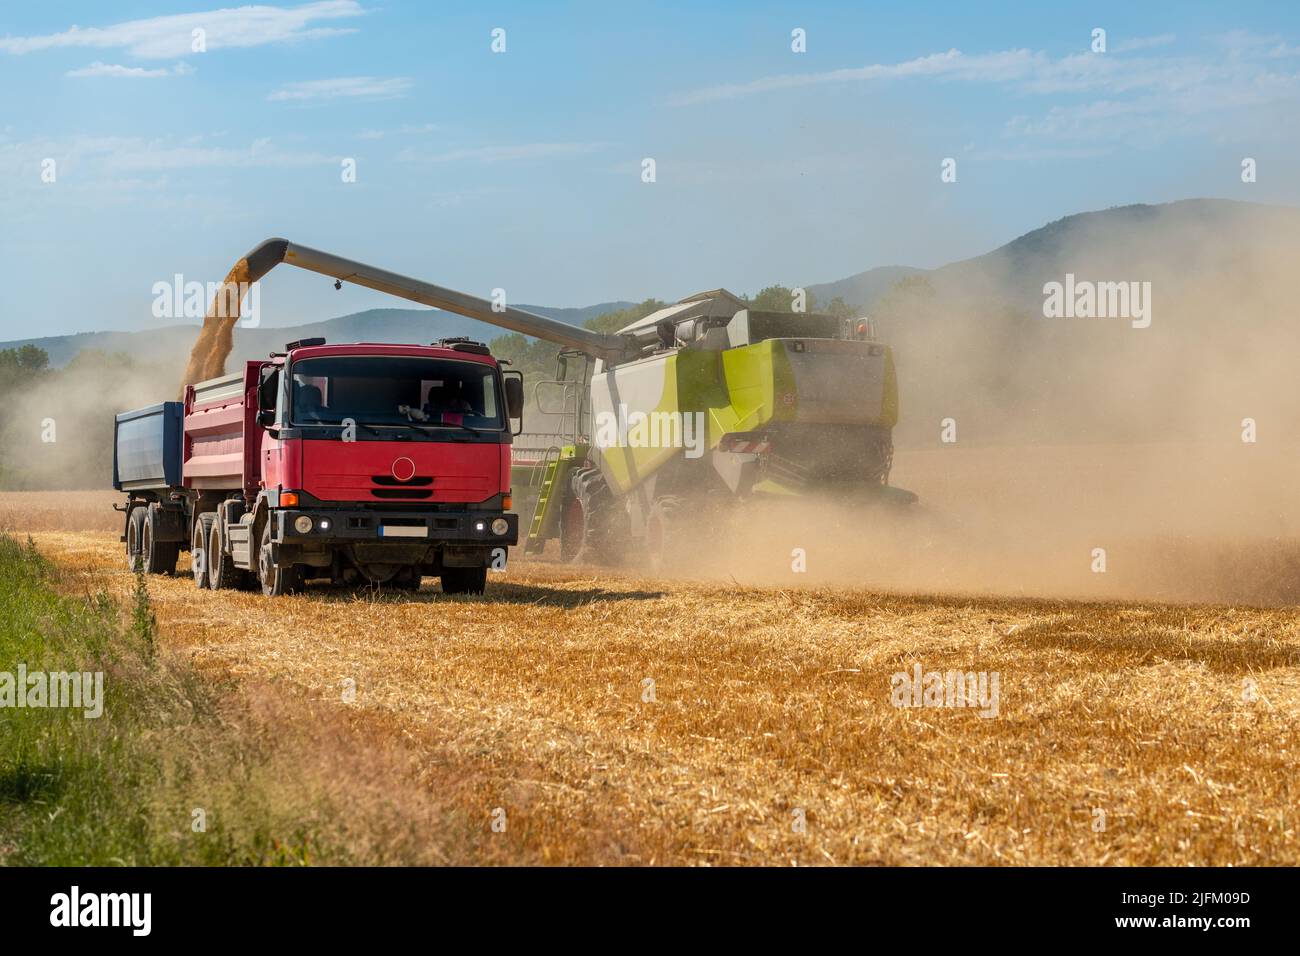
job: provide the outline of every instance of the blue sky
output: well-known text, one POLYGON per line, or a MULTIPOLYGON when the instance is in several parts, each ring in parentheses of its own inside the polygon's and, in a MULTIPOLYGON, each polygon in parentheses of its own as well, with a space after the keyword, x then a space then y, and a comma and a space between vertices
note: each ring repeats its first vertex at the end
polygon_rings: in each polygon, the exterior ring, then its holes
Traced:
MULTIPOLYGON (((500 286, 512 301, 571 307, 612 299, 673 298, 717 285, 748 293, 773 282, 809 285, 885 264, 932 266, 979 254, 1061 215, 1114 205, 1206 195, 1299 205, 1300 8, 1292 4, 1071 4, 477 3, 328 1, 251 7, 159 2, 6 4, 0 15, 0 340, 105 328, 149 329, 153 283, 174 276, 217 282, 238 255, 275 234, 486 296, 500 286), (1241 159, 1257 160, 1258 182, 1241 183, 1241 159), (940 182, 944 158, 957 159, 957 182, 940 182), (643 158, 655 159, 657 182, 641 182, 643 158), (793 29, 806 30, 806 53, 791 51, 793 29), (357 182, 342 182, 341 163, 356 160, 357 182), (1106 52, 1090 51, 1096 27, 1106 30, 1106 52), (192 29, 205 30, 206 52, 192 52, 192 29), (491 52, 493 29, 505 30, 505 53, 491 52), (57 180, 42 183, 42 161, 53 158, 57 180)), ((334 291, 324 279, 278 269, 262 289, 264 323, 292 324, 396 302, 363 290, 334 291)))

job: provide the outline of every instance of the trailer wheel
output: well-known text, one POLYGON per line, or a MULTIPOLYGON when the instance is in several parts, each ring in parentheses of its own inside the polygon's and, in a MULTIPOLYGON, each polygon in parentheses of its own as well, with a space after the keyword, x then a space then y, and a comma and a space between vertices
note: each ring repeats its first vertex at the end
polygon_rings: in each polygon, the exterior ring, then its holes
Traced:
POLYGON ((269 518, 264 522, 259 553, 259 576, 263 594, 269 597, 276 597, 300 591, 302 585, 302 574, 296 566, 278 567, 271 562, 271 522, 269 518))
POLYGON ((145 572, 152 574, 174 574, 180 548, 179 542, 159 542, 156 535, 157 505, 150 505, 144 523, 144 534, 142 540, 142 552, 145 572))
POLYGON ((191 540, 191 569, 194 582, 198 588, 209 588, 210 572, 208 562, 208 539, 215 520, 215 512, 205 512, 196 516, 191 540))
POLYGON ((646 522, 645 551, 651 571, 657 574, 669 571, 676 567, 681 556, 683 523, 687 513, 682 500, 674 496, 664 496, 655 499, 651 506, 646 522))
POLYGON ((485 591, 487 572, 486 566, 476 568, 444 568, 441 575, 442 590, 444 594, 481 594, 485 591))
POLYGON ((133 573, 138 573, 144 570, 143 546, 145 519, 145 506, 138 506, 131 509, 127 519, 126 536, 126 546, 127 568, 133 573))
POLYGON ((214 517, 209 533, 208 542, 208 583, 211 590, 233 589, 239 585, 240 573, 234 564, 233 556, 226 552, 220 531, 221 525, 214 517))

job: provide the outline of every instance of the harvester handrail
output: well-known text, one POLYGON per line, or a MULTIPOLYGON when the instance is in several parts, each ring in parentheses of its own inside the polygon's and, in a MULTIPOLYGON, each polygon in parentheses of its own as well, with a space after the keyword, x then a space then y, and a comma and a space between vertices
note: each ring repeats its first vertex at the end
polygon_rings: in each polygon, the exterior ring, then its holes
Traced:
POLYGON ((245 257, 248 267, 248 283, 256 282, 281 262, 358 285, 473 318, 483 322, 575 349, 610 362, 619 362, 636 350, 629 337, 593 331, 430 283, 291 242, 281 238, 272 238, 263 242, 245 257))

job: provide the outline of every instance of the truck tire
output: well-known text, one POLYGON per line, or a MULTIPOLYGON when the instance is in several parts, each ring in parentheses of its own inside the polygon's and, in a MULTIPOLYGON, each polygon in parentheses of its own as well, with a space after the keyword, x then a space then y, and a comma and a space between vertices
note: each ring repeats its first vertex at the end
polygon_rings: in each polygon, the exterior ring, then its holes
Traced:
POLYGON ((485 589, 487 573, 486 566, 476 568, 444 568, 441 575, 442 590, 444 594, 482 594, 485 589))
POLYGON ((419 566, 409 566, 399 571, 389 583, 392 588, 399 590, 418 591, 423 581, 419 566))
POLYGON ((208 588, 210 583, 210 570, 208 560, 208 543, 211 529, 215 521, 215 512, 204 512, 196 516, 192 533, 191 550, 191 569, 194 582, 198 588, 208 588))
POLYGON ((180 542, 163 542, 157 540, 157 505, 150 505, 144 523, 144 534, 142 540, 142 555, 146 573, 155 574, 174 574, 180 548, 180 542))
POLYGON ((269 597, 276 597, 298 592, 302 587, 302 573, 296 566, 277 567, 271 563, 270 557, 271 547, 271 522, 269 516, 263 526, 259 554, 259 577, 263 594, 269 597))
POLYGON ((570 490, 561 517, 561 558, 566 561, 614 565, 620 563, 625 552, 629 531, 626 512, 606 483, 598 468, 588 466, 576 471, 572 477, 570 490))
POLYGON ((221 534, 221 524, 214 517, 209 533, 208 542, 208 570, 209 586, 212 590, 233 589, 239 586, 241 573, 235 566, 233 556, 226 552, 221 534))
POLYGON ((674 496, 662 496, 654 500, 647 516, 646 524, 645 551, 650 570, 657 574, 670 572, 677 568, 683 555, 683 531, 688 512, 682 499, 674 496))
POLYGON ((126 546, 127 568, 133 573, 138 573, 144 570, 143 546, 146 506, 138 506, 131 509, 127 519, 126 528, 126 546))

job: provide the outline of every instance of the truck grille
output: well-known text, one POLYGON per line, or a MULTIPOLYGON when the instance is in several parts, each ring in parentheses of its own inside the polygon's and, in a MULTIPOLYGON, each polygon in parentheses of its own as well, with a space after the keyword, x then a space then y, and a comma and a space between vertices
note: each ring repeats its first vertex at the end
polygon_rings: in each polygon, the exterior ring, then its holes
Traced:
POLYGON ((371 493, 375 498, 417 500, 430 498, 433 492, 426 487, 433 483, 433 477, 417 475, 405 480, 400 480, 391 475, 371 475, 374 484, 382 487, 371 488, 371 493))

